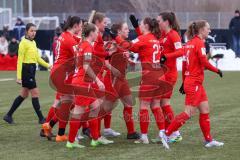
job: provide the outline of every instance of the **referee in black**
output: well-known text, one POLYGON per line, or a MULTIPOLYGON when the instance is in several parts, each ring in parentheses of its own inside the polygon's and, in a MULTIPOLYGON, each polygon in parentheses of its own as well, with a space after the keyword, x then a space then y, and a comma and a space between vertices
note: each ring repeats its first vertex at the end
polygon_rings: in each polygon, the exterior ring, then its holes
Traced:
POLYGON ((45 119, 40 109, 39 98, 39 91, 36 84, 35 74, 36 72, 36 65, 37 63, 47 68, 51 68, 51 66, 43 60, 40 56, 38 52, 38 49, 34 40, 36 33, 37 30, 35 25, 29 22, 26 26, 26 30, 25 35, 21 40, 20 44, 19 45, 18 55, 17 68, 17 78, 16 82, 22 86, 20 93, 20 95, 16 97, 10 109, 7 114, 3 118, 7 123, 12 124, 14 123, 12 116, 15 111, 28 96, 29 92, 31 93, 33 107, 38 117, 40 125, 41 124, 45 123, 45 119))

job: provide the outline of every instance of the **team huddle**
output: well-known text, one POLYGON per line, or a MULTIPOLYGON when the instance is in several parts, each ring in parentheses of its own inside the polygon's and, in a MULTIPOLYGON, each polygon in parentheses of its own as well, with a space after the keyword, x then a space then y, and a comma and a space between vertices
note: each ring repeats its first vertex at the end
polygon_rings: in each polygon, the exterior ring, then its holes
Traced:
MULTIPOLYGON (((105 137, 118 136, 121 134, 111 129, 111 112, 116 107, 116 103, 119 99, 123 105, 123 118, 125 122, 127 130, 127 139, 132 140, 137 144, 149 144, 148 131, 150 121, 149 108, 151 109, 159 132, 157 138, 152 140, 152 142, 161 142, 164 148, 169 149, 171 143, 176 143, 182 141, 182 136, 179 130, 184 123, 199 110, 199 124, 205 140, 204 147, 216 147, 223 146, 225 143, 214 140, 210 132, 210 128, 209 107, 207 95, 203 86, 204 74, 204 70, 207 69, 218 74, 221 78, 223 76, 222 72, 210 64, 207 59, 204 42, 210 32, 210 27, 207 21, 203 20, 195 21, 190 24, 186 33, 188 38, 188 42, 182 46, 180 34, 180 28, 175 15, 173 12, 162 12, 155 18, 146 17, 140 22, 133 14, 129 18, 137 34, 137 38, 131 41, 128 40, 129 36, 129 28, 126 22, 112 23, 111 28, 107 28, 107 18, 103 13, 97 12, 89 18, 88 22, 76 16, 70 16, 64 24, 63 31, 57 41, 56 50, 57 55, 54 63, 51 67, 50 80, 52 88, 56 89, 56 94, 54 102, 44 122, 40 116, 39 122, 42 122, 42 129, 40 135, 50 140, 55 137, 52 132, 52 128, 58 123, 58 132, 55 138, 56 142, 66 142, 66 148, 83 148, 78 132, 81 128, 83 135, 89 137, 91 146, 105 145, 115 143, 105 137), (133 117, 133 101, 132 90, 126 76, 128 64, 133 62, 130 60, 132 53, 137 53, 141 64, 141 78, 138 90, 140 133, 135 130, 135 125, 133 117), (176 59, 183 56, 182 71, 182 87, 179 89, 180 93, 185 94, 185 110, 176 116, 170 102, 178 76, 176 59), (68 123, 69 129, 68 136, 64 133, 68 123), (104 121, 104 128, 101 133, 101 122, 104 121)), ((35 87, 23 81, 25 72, 21 71, 23 74, 17 78, 22 80, 22 88, 28 88, 30 92, 35 87)), ((21 94, 15 101, 12 108, 17 108, 25 98, 21 94)), ((6 122, 12 122, 11 116, 14 111, 10 109, 9 113, 3 118, 6 122)), ((47 63, 45 67, 50 67, 47 63)))

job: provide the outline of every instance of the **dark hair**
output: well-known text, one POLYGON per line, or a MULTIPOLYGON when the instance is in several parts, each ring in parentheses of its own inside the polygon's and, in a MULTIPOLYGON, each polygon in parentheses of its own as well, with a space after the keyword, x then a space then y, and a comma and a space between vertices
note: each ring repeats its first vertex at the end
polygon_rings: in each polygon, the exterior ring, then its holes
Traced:
POLYGON ((115 33, 119 33, 117 32, 122 29, 122 27, 125 22, 117 22, 119 23, 115 23, 111 26, 111 30, 115 33))
POLYGON ((26 26, 26 31, 27 31, 32 27, 36 27, 36 25, 32 23, 28 23, 26 26))
POLYGON ((167 20, 168 21, 171 28, 178 32, 180 32, 180 27, 178 21, 174 12, 163 12, 158 15, 161 16, 164 22, 165 21, 167 20))
POLYGON ((240 12, 237 8, 237 10, 235 10, 235 14, 236 13, 240 14, 240 12))
POLYGON ((105 14, 104 14, 100 12, 96 12, 94 16, 93 17, 92 23, 95 24, 96 24, 97 21, 102 22, 105 17, 105 14))
POLYGON ((149 17, 146 17, 143 21, 143 23, 148 25, 149 26, 149 30, 153 35, 154 33, 154 35, 158 40, 160 38, 161 34, 159 27, 158 21, 154 18, 153 19, 149 17))
POLYGON ((199 20, 197 21, 191 22, 188 28, 186 34, 187 32, 187 36, 189 40, 193 38, 195 35, 199 34, 199 30, 204 27, 206 26, 207 22, 206 20, 199 20))
POLYGON ((64 22, 63 31, 65 31, 71 28, 76 24, 82 23, 81 22, 81 21, 80 17, 76 16, 69 16, 66 22, 64 22))
POLYGON ((83 28, 82 33, 83 37, 88 37, 89 36, 91 32, 95 32, 96 30, 96 26, 94 24, 90 23, 85 23, 83 26, 83 28))

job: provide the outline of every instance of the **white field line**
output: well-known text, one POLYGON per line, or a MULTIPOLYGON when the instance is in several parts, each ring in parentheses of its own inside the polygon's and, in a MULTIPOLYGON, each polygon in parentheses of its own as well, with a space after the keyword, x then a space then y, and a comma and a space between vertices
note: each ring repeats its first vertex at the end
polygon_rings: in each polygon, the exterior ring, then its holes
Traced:
POLYGON ((0 82, 10 81, 15 80, 14 78, 0 78, 0 82))

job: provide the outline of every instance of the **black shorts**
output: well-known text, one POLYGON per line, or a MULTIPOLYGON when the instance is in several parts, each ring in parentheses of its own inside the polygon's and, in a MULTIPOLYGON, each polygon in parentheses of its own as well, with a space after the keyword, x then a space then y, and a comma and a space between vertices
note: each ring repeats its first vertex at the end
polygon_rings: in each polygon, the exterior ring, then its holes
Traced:
POLYGON ((22 87, 28 88, 29 89, 33 89, 37 87, 35 77, 36 69, 36 65, 35 63, 31 63, 27 64, 28 63, 23 63, 22 66, 22 87))

